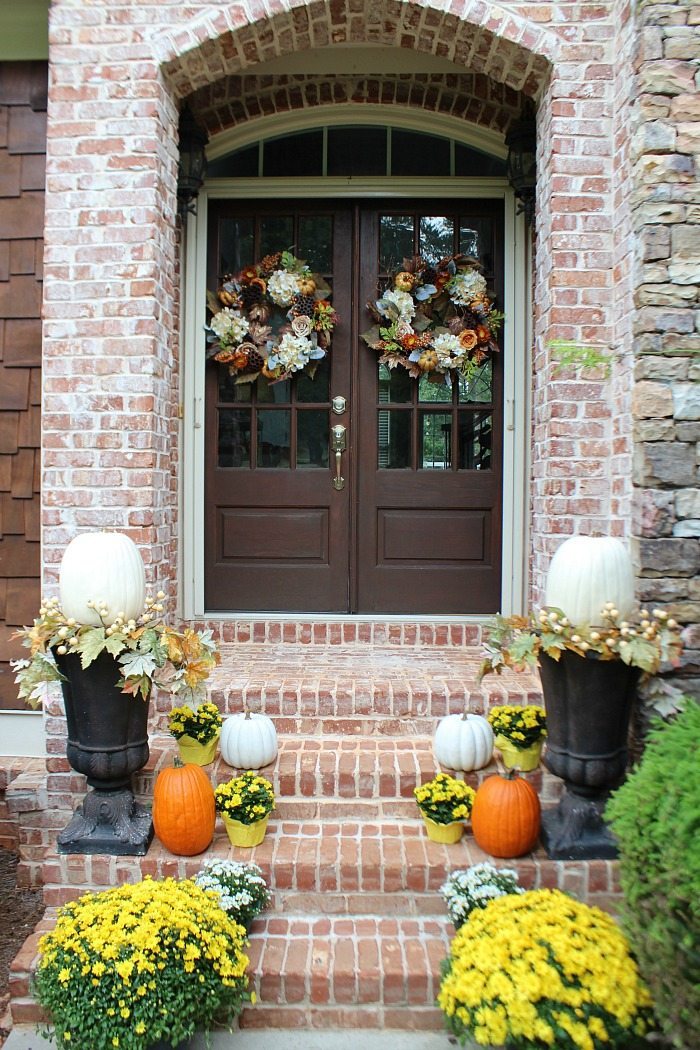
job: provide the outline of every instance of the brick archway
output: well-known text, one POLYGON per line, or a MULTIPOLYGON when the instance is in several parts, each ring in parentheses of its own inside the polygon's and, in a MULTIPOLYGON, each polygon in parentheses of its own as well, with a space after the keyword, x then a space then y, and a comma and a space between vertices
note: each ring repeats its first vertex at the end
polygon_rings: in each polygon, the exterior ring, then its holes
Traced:
POLYGON ((270 18, 261 0, 253 0, 249 7, 250 17, 237 5, 199 15, 186 24, 165 31, 152 40, 152 47, 165 77, 177 97, 185 97, 235 71, 243 71, 266 61, 300 51, 353 44, 400 48, 444 58, 464 70, 478 73, 534 98, 541 94, 561 44, 560 38, 538 24, 484 0, 453 0, 445 11, 429 3, 402 4, 392 0, 360 0, 355 4, 329 5, 318 0, 306 5, 291 5, 270 18))

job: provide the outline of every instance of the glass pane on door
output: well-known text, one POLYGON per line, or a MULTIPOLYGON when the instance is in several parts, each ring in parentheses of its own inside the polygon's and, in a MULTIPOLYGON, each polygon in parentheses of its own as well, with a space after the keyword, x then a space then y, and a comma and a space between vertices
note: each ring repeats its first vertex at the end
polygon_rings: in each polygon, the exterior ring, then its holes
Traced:
MULTIPOLYGON (((329 354, 284 380, 270 380, 261 374, 249 381, 244 373, 229 370, 225 363, 213 364, 218 369, 218 467, 259 470, 329 469, 329 453, 331 360, 329 354), (233 409, 231 405, 248 406, 245 410, 233 409)), ((237 273, 259 261, 266 255, 298 245, 295 254, 306 261, 312 272, 320 275, 332 291, 324 295, 332 302, 333 273, 333 218, 324 213, 272 214, 252 218, 223 218, 220 227, 219 279, 226 273, 237 273)), ((289 326, 285 306, 259 322, 271 326, 273 337, 281 325, 289 326)))

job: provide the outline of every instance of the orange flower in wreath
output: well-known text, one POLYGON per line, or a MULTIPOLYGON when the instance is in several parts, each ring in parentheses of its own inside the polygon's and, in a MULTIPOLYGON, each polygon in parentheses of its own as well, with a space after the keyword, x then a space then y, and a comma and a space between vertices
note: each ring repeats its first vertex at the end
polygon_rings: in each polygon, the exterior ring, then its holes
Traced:
POLYGON ((477 337, 477 341, 479 345, 487 344, 491 341, 492 335, 490 328, 486 325, 480 324, 476 326, 475 331, 477 337))
POLYGON ((476 332, 472 329, 466 329, 460 333, 459 338, 460 345, 467 351, 471 350, 476 346, 478 341, 476 332))
POLYGON ((256 267, 248 267, 241 271, 239 278, 240 283, 245 284, 251 283, 258 278, 256 267))
POLYGON ((421 338, 418 334, 411 332, 401 337, 401 344, 405 350, 411 352, 419 348, 422 344, 421 338))

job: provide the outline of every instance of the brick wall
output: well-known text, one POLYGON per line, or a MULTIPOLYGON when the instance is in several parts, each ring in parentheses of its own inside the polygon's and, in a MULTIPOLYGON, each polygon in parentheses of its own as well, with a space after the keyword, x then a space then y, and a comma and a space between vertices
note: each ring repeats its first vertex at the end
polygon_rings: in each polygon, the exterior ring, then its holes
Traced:
MULTIPOLYGON (((668 231, 668 252, 689 253, 681 218, 647 216, 641 194, 643 164, 631 156, 630 117, 654 154, 656 125, 674 121, 678 157, 674 186, 685 184, 691 148, 693 58, 679 56, 680 33, 696 9, 680 3, 654 6, 615 2, 508 3, 465 0, 439 9, 426 3, 350 0, 345 4, 276 5, 273 18, 258 0, 245 7, 191 3, 95 0, 89 6, 56 0, 51 7, 51 62, 46 229, 44 484, 43 527, 45 575, 51 586, 64 546, 77 529, 113 526, 126 530, 141 544, 152 577, 174 594, 178 562, 178 301, 175 211, 177 106, 186 96, 213 132, 241 121, 262 107, 268 112, 307 107, 319 80, 290 77, 271 83, 258 75, 257 63, 310 48, 369 43, 432 55, 453 60, 465 71, 454 86, 444 77, 412 79, 410 92, 400 77, 378 76, 373 90, 394 105, 465 112, 475 123, 502 129, 527 96, 538 105, 538 207, 534 289, 535 341, 533 356, 532 598, 539 599, 550 556, 564 535, 580 530, 632 534, 632 437, 628 411, 632 398, 632 357, 655 359, 681 349, 685 370, 671 394, 678 423, 663 463, 685 472, 669 538, 676 558, 689 540, 673 528, 697 517, 690 491, 696 481, 691 380, 691 305, 645 308, 633 295, 643 296, 633 236, 648 224, 658 252, 668 231), (649 63, 671 62, 680 85, 665 94, 649 86, 650 109, 637 99, 640 36, 645 19, 657 28, 668 58, 653 57, 649 63), (551 344, 556 338, 595 345, 614 354, 612 378, 555 371, 551 344), (668 100, 667 117, 651 117, 658 93, 668 100), (655 328, 635 334, 635 328, 653 313, 655 328), (641 349, 647 335, 655 348, 641 349)), ((357 96, 358 83, 334 77, 339 106, 357 96)), ((663 456, 668 437, 646 435, 643 454, 663 456)), ((687 295, 688 285, 674 277, 647 281, 656 291, 670 283, 687 295)), ((698 570, 685 561, 682 577, 691 589, 698 570)), ((652 574, 642 541, 639 562, 645 580, 652 574)), ((659 195, 659 206, 690 208, 659 195)), ((668 496, 667 476, 654 487, 668 496)))
POLYGON ((47 71, 46 62, 0 62, 0 709, 17 707, 17 690, 9 660, 23 655, 22 646, 10 639, 16 628, 33 620, 40 596, 40 508, 39 487, 41 368, 41 312, 47 71))
POLYGON ((634 128, 631 140, 635 307, 634 338, 634 531, 642 600, 666 607, 680 622, 688 624, 683 672, 685 687, 700 697, 700 493, 698 485, 700 438, 700 211, 698 158, 700 149, 700 6, 679 2, 639 5, 635 76, 634 128))

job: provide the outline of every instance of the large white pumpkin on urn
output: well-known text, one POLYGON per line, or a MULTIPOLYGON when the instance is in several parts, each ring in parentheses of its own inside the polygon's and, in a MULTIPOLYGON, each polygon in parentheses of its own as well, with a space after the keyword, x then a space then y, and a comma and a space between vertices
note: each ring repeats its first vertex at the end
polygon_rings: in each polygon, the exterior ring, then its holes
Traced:
POLYGON ((228 717, 223 723, 220 739, 220 751, 225 762, 234 768, 243 770, 263 768, 273 762, 277 754, 277 736, 274 724, 270 718, 264 714, 247 712, 228 717))
POLYGON ((443 767, 454 770, 467 771, 479 769, 487 765, 492 757, 494 745, 494 736, 492 728, 485 718, 477 714, 466 713, 450 715, 441 720, 434 735, 433 750, 437 762, 443 767))
POLYGON ((95 626, 112 624, 119 614, 126 620, 137 619, 144 611, 146 587, 144 563, 137 547, 129 537, 121 532, 104 532, 80 533, 69 543, 64 553, 60 568, 59 580, 61 608, 66 618, 74 618, 78 623, 95 626), (107 610, 101 617, 97 608, 107 610))
POLYGON ((632 611, 635 605, 634 582, 634 571, 629 553, 621 541, 612 537, 593 537, 573 536, 562 543, 552 558, 546 584, 546 606, 561 609, 573 624, 599 625, 602 621, 601 612, 608 602, 618 611, 619 619, 625 619, 632 611))

